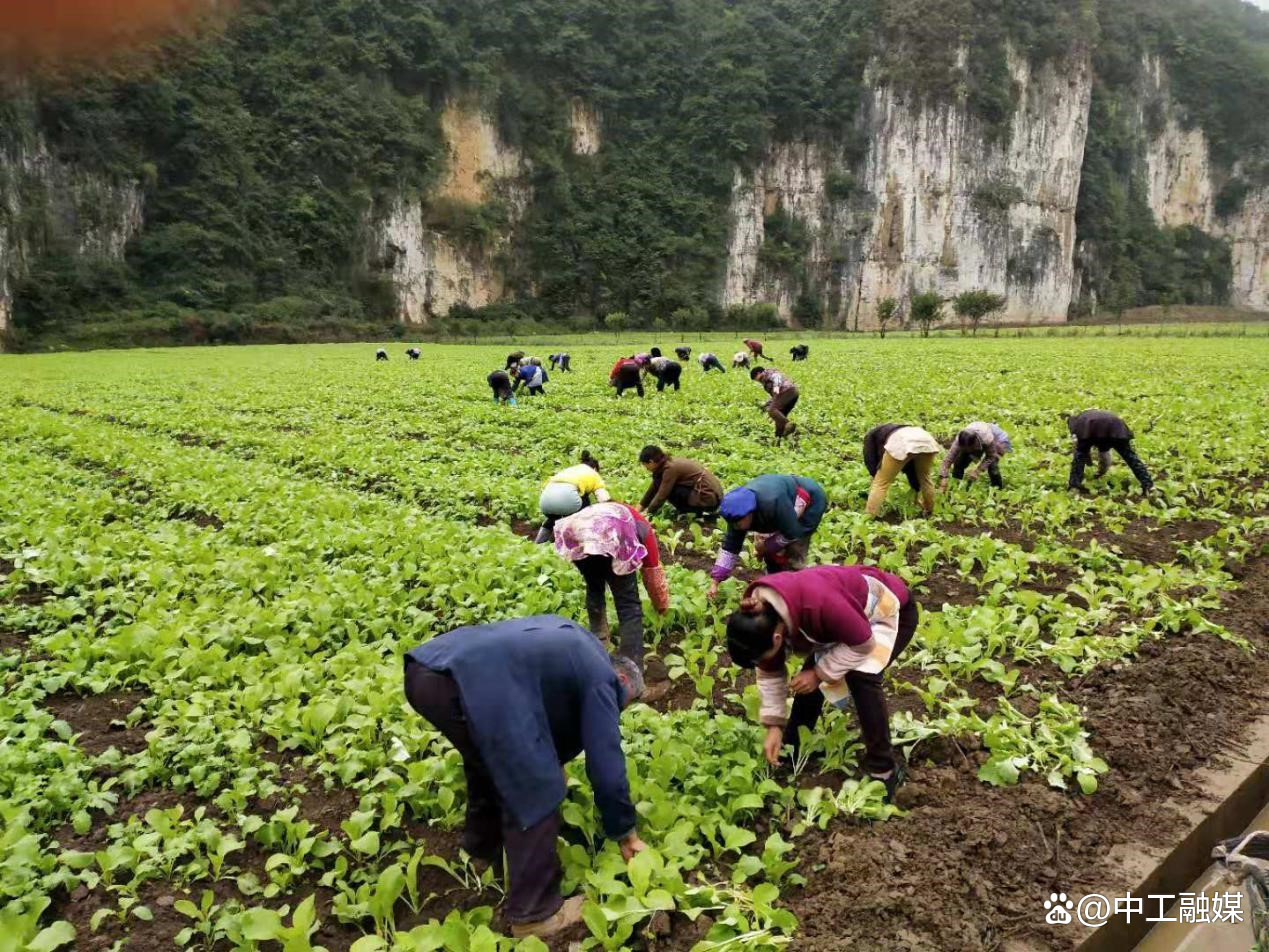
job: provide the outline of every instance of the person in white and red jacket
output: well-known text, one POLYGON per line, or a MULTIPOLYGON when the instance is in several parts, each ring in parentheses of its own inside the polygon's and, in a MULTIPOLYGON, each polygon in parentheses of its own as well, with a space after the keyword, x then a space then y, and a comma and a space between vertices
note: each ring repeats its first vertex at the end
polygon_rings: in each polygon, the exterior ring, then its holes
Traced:
POLYGON ((882 673, 912 641, 919 617, 918 605, 901 578, 874 567, 826 565, 761 577, 750 585, 738 611, 728 619, 727 644, 733 662, 742 668, 757 668, 757 683, 761 697, 760 720, 768 728, 763 747, 767 760, 775 766, 783 746, 799 747, 799 728, 815 729, 827 695, 840 707, 845 707, 847 692, 855 704, 865 748, 863 767, 868 775, 885 783, 889 800, 906 774, 892 747, 882 673), (789 654, 807 657, 801 672, 789 680, 786 659, 789 654), (790 691, 794 697, 791 716, 785 712, 790 691))

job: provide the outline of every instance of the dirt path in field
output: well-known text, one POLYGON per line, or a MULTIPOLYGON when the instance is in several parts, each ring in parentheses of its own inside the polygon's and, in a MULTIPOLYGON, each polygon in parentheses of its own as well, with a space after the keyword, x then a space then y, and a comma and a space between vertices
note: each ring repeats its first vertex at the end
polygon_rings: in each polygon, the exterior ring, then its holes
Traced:
POLYGON ((1212 636, 1181 636, 1145 644, 1136 658, 1068 683, 1061 693, 1085 709, 1093 747, 1112 766, 1099 791, 1091 798, 1055 790, 1034 778, 1013 789, 994 789, 975 779, 984 752, 943 743, 916 750, 909 783, 898 798, 910 815, 885 824, 836 825, 799 843, 806 886, 785 896, 801 923, 795 946, 801 950, 837 950, 848 946, 881 950, 994 950, 1017 938, 1045 948, 1072 949, 1083 935, 1074 928, 1045 926, 1042 903, 1050 891, 1122 895, 1136 884, 1122 881, 1114 854, 1135 844, 1166 845, 1181 831, 1182 819, 1164 800, 1199 801, 1204 793, 1193 778, 1199 769, 1216 764, 1246 737, 1246 722, 1269 707, 1269 557, 1262 557, 1246 565, 1241 591, 1231 594, 1215 620, 1251 641, 1258 649, 1254 656, 1212 636))

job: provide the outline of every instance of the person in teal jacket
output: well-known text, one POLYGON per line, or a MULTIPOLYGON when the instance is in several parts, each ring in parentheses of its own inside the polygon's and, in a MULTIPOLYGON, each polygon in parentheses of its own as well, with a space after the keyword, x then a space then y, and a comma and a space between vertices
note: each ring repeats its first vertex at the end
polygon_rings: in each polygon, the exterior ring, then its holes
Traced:
POLYGON ((739 562, 745 539, 750 531, 760 536, 756 544, 769 574, 804 567, 811 537, 818 527, 827 508, 828 501, 823 487, 813 479, 793 475, 767 474, 756 478, 724 495, 719 511, 729 525, 721 550, 710 573, 709 598, 716 596, 720 583, 730 577, 739 562))

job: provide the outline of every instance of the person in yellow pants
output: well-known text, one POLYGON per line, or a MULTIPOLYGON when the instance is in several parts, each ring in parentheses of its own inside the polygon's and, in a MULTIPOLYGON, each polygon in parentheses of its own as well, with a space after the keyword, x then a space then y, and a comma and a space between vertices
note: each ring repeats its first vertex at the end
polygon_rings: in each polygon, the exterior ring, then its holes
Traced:
POLYGON ((933 513, 935 502, 935 488, 932 475, 937 457, 944 450, 932 435, 920 427, 900 424, 884 424, 873 429, 864 438, 864 464, 872 478, 866 509, 869 515, 875 517, 879 515, 891 485, 901 472, 906 476, 910 485, 919 497, 922 508, 927 516, 933 513))

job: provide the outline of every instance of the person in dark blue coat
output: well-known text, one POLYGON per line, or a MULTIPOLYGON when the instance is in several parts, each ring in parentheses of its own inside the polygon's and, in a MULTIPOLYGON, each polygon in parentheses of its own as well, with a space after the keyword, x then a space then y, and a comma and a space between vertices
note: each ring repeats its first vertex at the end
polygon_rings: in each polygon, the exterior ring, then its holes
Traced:
POLYGON ((505 848, 509 883, 504 912, 515 936, 550 936, 580 921, 583 897, 561 898, 562 871, 556 854, 560 806, 567 794, 562 766, 583 752, 605 835, 618 842, 627 861, 645 847, 636 832, 636 813, 630 796, 619 726, 620 711, 644 692, 639 666, 624 656, 611 657, 590 632, 563 617, 543 615, 457 629, 436 637, 405 655, 405 694, 413 709, 434 725, 462 755, 469 799, 462 847, 474 857, 496 863, 505 848))
POLYGON ((804 567, 809 548, 809 540, 818 527, 827 508, 827 496, 822 486, 812 478, 767 473, 724 495, 719 511, 729 525, 722 548, 710 573, 709 598, 715 597, 721 582, 729 578, 739 562, 746 536, 752 531, 760 536, 758 546, 769 574, 804 567))

